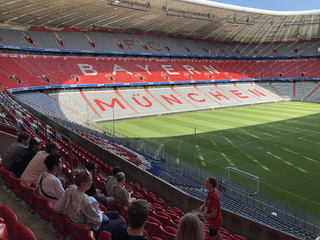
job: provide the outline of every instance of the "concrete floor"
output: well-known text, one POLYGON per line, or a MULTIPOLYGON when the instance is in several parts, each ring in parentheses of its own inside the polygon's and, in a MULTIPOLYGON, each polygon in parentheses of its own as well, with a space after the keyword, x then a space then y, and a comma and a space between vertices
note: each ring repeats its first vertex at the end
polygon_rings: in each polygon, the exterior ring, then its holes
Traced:
POLYGON ((26 210, 27 206, 22 200, 16 198, 14 194, 8 190, 6 188, 3 183, 4 182, 0 182, 0 204, 4 205, 8 205, 16 214, 18 218, 19 223, 25 224, 27 226, 32 230, 38 240, 53 240, 57 239, 55 236, 55 231, 52 225, 48 223, 41 219, 40 218, 37 214, 32 214, 26 210))

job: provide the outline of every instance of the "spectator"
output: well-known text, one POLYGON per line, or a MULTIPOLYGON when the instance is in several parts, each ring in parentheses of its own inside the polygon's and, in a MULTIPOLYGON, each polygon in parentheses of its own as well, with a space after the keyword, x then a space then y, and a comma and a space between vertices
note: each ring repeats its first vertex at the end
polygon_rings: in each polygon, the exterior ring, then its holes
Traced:
POLYGON ((27 166, 23 173, 22 172, 21 178, 23 181, 29 185, 34 182, 35 184, 41 174, 47 170, 46 165, 45 167, 44 161, 48 155, 55 155, 59 153, 60 148, 58 144, 54 142, 47 144, 45 151, 41 151, 36 154, 27 166))
POLYGON ((220 232, 219 233, 219 228, 222 224, 222 220, 220 202, 218 191, 216 190, 217 182, 215 178, 208 178, 205 183, 205 186, 208 191, 208 194, 206 203, 205 203, 199 207, 198 211, 207 219, 209 227, 209 240, 221 240, 223 239, 220 232))
MULTIPOLYGON (((113 202, 114 204, 114 198, 112 197, 107 197, 98 190, 96 188, 94 181, 92 181, 91 187, 86 191, 86 194, 89 196, 93 196, 96 200, 100 202, 104 205, 106 206, 110 206, 113 202)), ((92 174, 93 180, 97 172, 97 167, 96 163, 92 162, 88 162, 90 163, 86 164, 86 169, 92 174)))
POLYGON ((149 213, 149 205, 147 201, 145 200, 138 200, 131 202, 128 208, 127 215, 128 213, 128 227, 124 224, 117 230, 112 234, 112 240, 146 240, 146 239, 143 234, 144 232, 145 223, 146 223, 149 213))
POLYGON ((55 206, 55 211, 62 212, 68 216, 73 222, 87 227, 95 231, 96 239, 101 231, 107 231, 112 233, 120 227, 124 222, 119 218, 119 214, 116 212, 108 212, 105 214, 99 210, 99 204, 95 198, 84 193, 90 188, 92 181, 92 176, 90 172, 86 170, 82 170, 76 173, 75 180, 75 185, 71 185, 65 192, 63 197, 55 206))
POLYGON ((19 162, 17 159, 13 164, 10 170, 14 173, 17 178, 20 178, 23 172, 29 163, 38 151, 40 151, 41 147, 40 140, 37 138, 32 138, 29 143, 29 148, 26 149, 26 153, 19 162))
POLYGON ((60 180, 57 176, 58 173, 61 169, 61 163, 60 156, 58 155, 50 155, 45 158, 44 164, 46 165, 47 170, 48 171, 41 174, 37 181, 37 187, 36 189, 39 194, 45 197, 49 198, 49 200, 53 202, 54 206, 58 201, 58 200, 62 198, 65 191, 60 180))
POLYGON ((113 170, 113 176, 109 176, 106 180, 106 182, 104 188, 105 193, 107 196, 110 195, 111 189, 113 185, 117 184, 116 174, 119 172, 121 172, 120 168, 116 167, 114 167, 113 170))
POLYGON ((176 236, 176 240, 192 240, 196 239, 199 240, 204 240, 204 228, 203 223, 202 223, 197 215, 189 213, 185 215, 181 218, 180 223, 177 230, 176 236))
POLYGON ((121 204, 126 207, 128 207, 130 201, 136 200, 133 198, 131 198, 131 193, 128 192, 123 186, 125 183, 125 174, 122 172, 120 172, 116 174, 117 184, 113 185, 111 189, 110 196, 114 197, 115 201, 121 204))
POLYGON ((28 147, 28 146, 30 139, 30 135, 27 133, 21 133, 18 137, 16 142, 13 143, 8 147, 7 152, 4 153, 2 157, 2 162, 7 170, 10 170, 12 166, 15 161, 21 161, 22 157, 26 154, 26 150, 28 147))

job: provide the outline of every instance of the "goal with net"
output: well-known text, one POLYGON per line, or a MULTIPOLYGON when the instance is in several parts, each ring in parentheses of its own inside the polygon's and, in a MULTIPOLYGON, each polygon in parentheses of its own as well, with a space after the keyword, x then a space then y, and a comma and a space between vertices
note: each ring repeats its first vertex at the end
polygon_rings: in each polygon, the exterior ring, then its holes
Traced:
POLYGON ((249 173, 230 166, 227 166, 224 171, 222 183, 228 188, 230 188, 230 190, 237 191, 245 192, 246 194, 251 195, 257 194, 259 191, 259 177, 249 173))

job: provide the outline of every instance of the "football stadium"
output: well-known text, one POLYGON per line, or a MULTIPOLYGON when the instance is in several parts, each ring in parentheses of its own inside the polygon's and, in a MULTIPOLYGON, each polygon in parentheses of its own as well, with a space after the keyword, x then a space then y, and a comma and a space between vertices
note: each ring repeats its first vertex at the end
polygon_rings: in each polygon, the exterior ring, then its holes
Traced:
POLYGON ((320 234, 320 32, 320 10, 286 11, 275 11, 244 7, 205 0, 148 0, 6 1, 0 0, 0 174, 0 239, 44 239, 101 240, 122 239, 179 240, 184 218, 204 204, 207 210, 202 213, 201 236, 188 239, 263 240, 316 239, 320 234), (133 207, 142 201, 149 209, 136 238, 130 238, 130 232, 142 218, 133 220, 133 207), (214 190, 220 200, 216 216, 212 217, 209 208, 212 178, 214 190), (110 178, 115 181, 111 189, 119 187, 128 199, 124 202, 108 190, 110 178), (107 228, 112 222, 120 221, 127 237, 119 237, 119 229, 107 228), (85 211, 89 208, 84 202, 100 215, 93 221, 85 211), (83 192, 82 200, 74 199, 73 188, 83 192), (219 214, 223 221, 215 228, 213 222, 219 214), (58 196, 53 181, 57 181, 62 193, 58 196), (113 210, 118 212, 117 219, 109 215, 113 210), (85 173, 88 179, 82 183, 85 173))

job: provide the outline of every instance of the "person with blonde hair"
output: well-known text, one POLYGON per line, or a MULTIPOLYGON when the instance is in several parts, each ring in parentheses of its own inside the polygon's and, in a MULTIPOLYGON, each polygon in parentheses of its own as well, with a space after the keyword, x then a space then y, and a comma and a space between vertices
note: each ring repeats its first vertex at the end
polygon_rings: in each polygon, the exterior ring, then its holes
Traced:
POLYGON ((181 218, 176 234, 176 240, 204 240, 204 228, 203 224, 199 218, 195 213, 188 213, 181 218))
POLYGON ((75 185, 71 185, 65 192, 63 198, 59 200, 56 204, 54 208, 56 212, 61 212, 69 217, 72 222, 85 226, 94 231, 97 239, 100 231, 105 231, 112 232, 120 227, 124 223, 119 217, 119 213, 114 211, 103 213, 99 208, 99 204, 97 200, 92 196, 88 196, 85 192, 91 187, 92 181, 92 175, 89 171, 85 169, 77 172, 74 179, 75 185))

